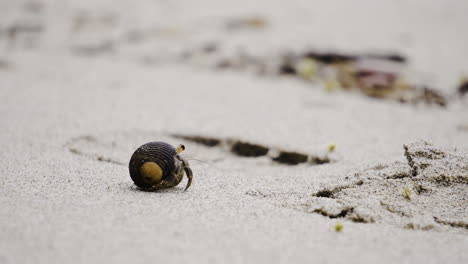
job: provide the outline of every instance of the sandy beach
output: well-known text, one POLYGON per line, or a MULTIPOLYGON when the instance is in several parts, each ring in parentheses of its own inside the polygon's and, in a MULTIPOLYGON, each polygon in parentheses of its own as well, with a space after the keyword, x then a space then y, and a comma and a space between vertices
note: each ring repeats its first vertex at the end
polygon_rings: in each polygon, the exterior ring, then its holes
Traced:
POLYGON ((2 0, 0 8, 0 263, 343 263, 468 263, 468 92, 462 89, 464 78, 468 78, 468 34, 464 33, 468 24, 466 1, 301 1, 213 1, 104 1, 2 0), (192 186, 184 192, 186 179, 174 188, 153 192, 139 190, 129 176, 129 159, 138 147, 150 141, 163 141, 175 146, 183 143, 187 149, 180 154, 189 162, 194 175, 192 186))

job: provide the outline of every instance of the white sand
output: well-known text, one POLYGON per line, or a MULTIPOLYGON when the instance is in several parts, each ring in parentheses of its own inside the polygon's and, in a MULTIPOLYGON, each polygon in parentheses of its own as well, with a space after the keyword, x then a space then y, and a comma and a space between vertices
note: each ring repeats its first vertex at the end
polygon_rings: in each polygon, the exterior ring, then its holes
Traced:
POLYGON ((109 1, 45 1, 41 12, 24 10, 24 1, 0 1, 0 8, 0 173, 0 263, 98 263, 102 262, 229 263, 468 263, 468 233, 466 228, 449 226, 446 222, 468 222, 468 188, 465 182, 438 184, 430 179, 442 174, 466 179, 466 152, 468 148, 468 105, 466 100, 453 100, 446 109, 433 106, 414 106, 375 100, 347 92, 326 93, 321 85, 312 86, 288 78, 262 77, 234 71, 214 71, 209 68, 174 63, 174 54, 211 40, 233 48, 240 46, 257 53, 268 54, 279 50, 310 47, 351 51, 398 51, 408 55, 411 61, 408 72, 413 72, 419 80, 448 94, 453 92, 461 73, 468 73, 468 35, 462 33, 468 23, 466 1, 349 1, 236 1, 225 3, 218 1, 145 1, 109 1), (131 182, 126 164, 135 148, 148 141, 163 140, 176 145, 181 141, 169 137, 168 132, 239 139, 272 147, 324 156, 330 143, 336 143, 337 149, 331 156, 336 162, 317 166, 304 165, 287 166, 274 163, 267 158, 240 158, 220 148, 207 148, 187 141, 185 157, 210 161, 212 165, 191 160, 195 177, 193 186, 185 193, 182 186, 159 193, 140 192, 131 182), (386 179, 411 172, 402 145, 427 139, 451 158, 427 161, 431 170, 415 178, 386 179), (252 14, 264 15, 270 23, 266 29, 225 32, 223 24, 226 18, 252 14), (15 41, 8 40, 5 28, 16 23, 42 25, 43 31, 17 34, 15 41), (335 198, 314 197, 318 191, 352 184, 361 179, 365 180, 362 185, 337 192, 335 198), (94 56, 83 56, 83 47, 105 47, 112 40, 113 49, 94 56), (348 207, 354 208, 346 217, 332 219, 313 211, 319 209, 333 215, 348 207), (124 41, 131 31, 144 31, 149 37, 138 42, 124 41), (415 189, 418 181, 431 190, 417 195, 415 189), (352 221, 355 214, 370 221, 375 223, 356 223, 352 221), (340 234, 333 229, 337 222, 343 223, 344 229, 340 234), (404 199, 403 188, 409 186, 411 199, 404 199), (87 23, 80 23, 79 14, 87 14, 87 23))

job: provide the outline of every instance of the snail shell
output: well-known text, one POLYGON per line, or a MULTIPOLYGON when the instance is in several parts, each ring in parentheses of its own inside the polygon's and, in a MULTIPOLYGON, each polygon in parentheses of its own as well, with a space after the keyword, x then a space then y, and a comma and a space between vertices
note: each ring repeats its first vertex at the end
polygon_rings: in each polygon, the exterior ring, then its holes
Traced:
POLYGON ((164 142, 149 142, 139 147, 133 154, 130 160, 129 165, 130 176, 136 185, 141 188, 149 188, 168 178, 172 174, 176 167, 175 161, 175 157, 177 153, 174 147, 164 142))

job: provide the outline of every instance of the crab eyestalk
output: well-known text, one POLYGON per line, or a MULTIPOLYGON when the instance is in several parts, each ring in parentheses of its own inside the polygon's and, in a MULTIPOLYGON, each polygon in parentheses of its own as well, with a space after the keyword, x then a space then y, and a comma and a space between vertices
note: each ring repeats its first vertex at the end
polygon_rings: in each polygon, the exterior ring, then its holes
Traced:
POLYGON ((176 152, 178 154, 184 151, 185 150, 185 146, 182 144, 181 144, 177 147, 176 152))

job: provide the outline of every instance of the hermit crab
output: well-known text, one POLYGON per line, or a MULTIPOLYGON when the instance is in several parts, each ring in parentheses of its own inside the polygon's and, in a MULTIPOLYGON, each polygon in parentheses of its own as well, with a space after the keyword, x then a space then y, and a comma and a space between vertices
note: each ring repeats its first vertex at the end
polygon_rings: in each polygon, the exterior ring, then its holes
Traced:
POLYGON ((130 175, 136 186, 144 190, 152 191, 170 188, 176 186, 182 181, 184 174, 187 176, 188 180, 185 190, 189 188, 191 184, 193 176, 192 171, 187 161, 178 154, 185 150, 185 145, 180 145, 176 148, 165 142, 149 142, 139 147, 133 154, 129 163, 129 169, 130 175))

